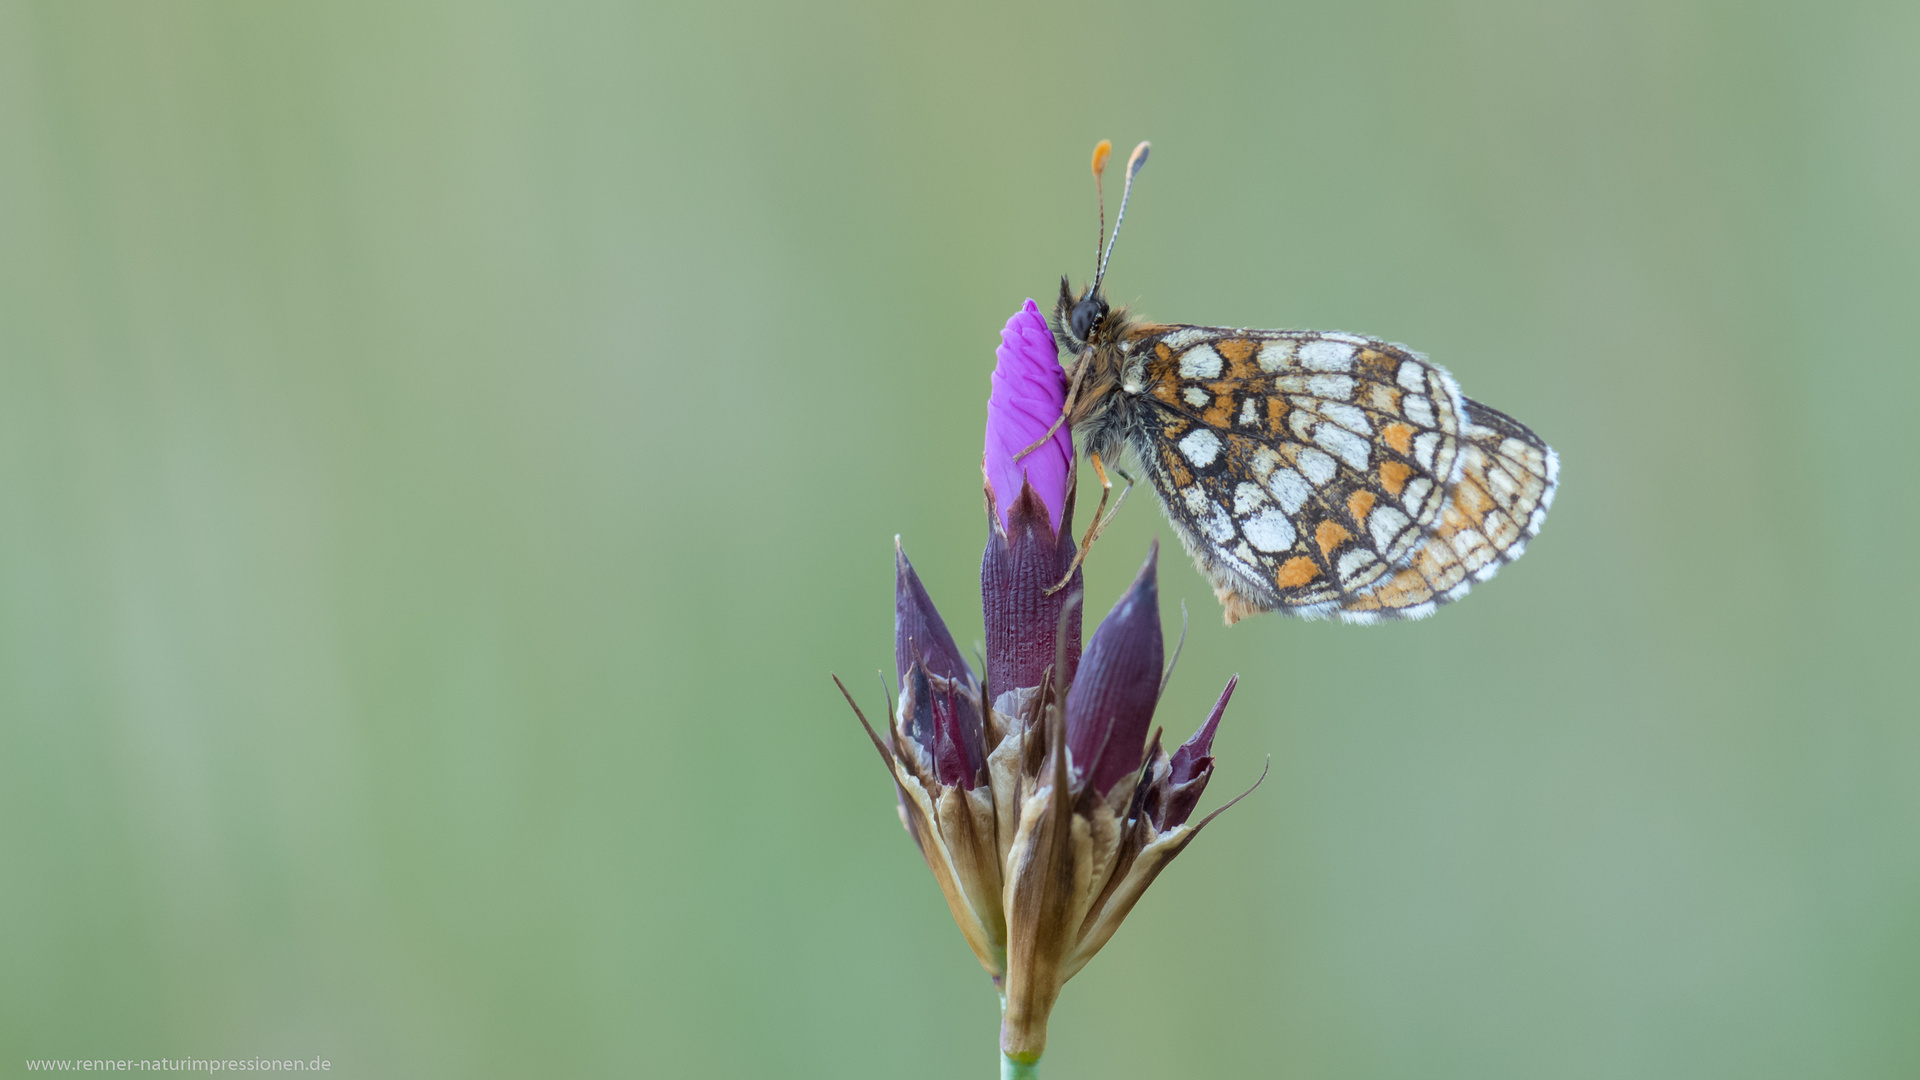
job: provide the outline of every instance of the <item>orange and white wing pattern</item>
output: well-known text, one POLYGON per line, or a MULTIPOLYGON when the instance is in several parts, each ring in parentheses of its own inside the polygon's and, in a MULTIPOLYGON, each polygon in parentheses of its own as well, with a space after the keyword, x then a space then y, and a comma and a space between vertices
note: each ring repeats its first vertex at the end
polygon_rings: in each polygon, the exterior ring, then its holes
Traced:
POLYGON ((1355 334, 1142 325, 1126 340, 1125 390, 1140 402, 1129 438, 1185 544, 1214 585, 1230 622, 1253 612, 1279 609, 1307 618, 1337 616, 1351 622, 1424 617, 1519 555, 1540 525, 1553 494, 1558 465, 1551 449, 1517 421, 1465 399, 1448 372, 1403 347, 1355 334))
POLYGON ((1489 579, 1504 565, 1518 559, 1542 525, 1557 489, 1558 467, 1557 454, 1530 429, 1500 412, 1467 398, 1467 427, 1464 433, 1461 473, 1436 525, 1410 564, 1362 597, 1343 605, 1340 615, 1349 622, 1367 622, 1379 617, 1419 618, 1431 613, 1437 605, 1461 597, 1477 582, 1489 579))

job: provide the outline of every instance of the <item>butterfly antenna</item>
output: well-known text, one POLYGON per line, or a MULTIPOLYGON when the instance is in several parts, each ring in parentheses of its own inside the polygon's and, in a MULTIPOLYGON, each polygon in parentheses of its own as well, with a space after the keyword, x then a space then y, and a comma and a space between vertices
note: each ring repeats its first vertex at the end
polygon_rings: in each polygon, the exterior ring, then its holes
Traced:
POLYGON ((1147 160, 1150 150, 1150 143, 1143 141, 1133 150, 1128 162, 1126 179, 1121 206, 1116 216, 1116 221, 1112 236, 1107 239, 1105 250, 1100 259, 1094 283, 1095 292, 1103 280, 1108 260, 1124 219, 1124 215, 1134 179, 1147 160))
POLYGON ((1103 174, 1108 162, 1112 147, 1110 140, 1103 139, 1094 148, 1091 165, 1096 185, 1097 200, 1099 207, 1099 232, 1096 238, 1096 276, 1099 269, 1103 249, 1106 239, 1104 214, 1103 174))

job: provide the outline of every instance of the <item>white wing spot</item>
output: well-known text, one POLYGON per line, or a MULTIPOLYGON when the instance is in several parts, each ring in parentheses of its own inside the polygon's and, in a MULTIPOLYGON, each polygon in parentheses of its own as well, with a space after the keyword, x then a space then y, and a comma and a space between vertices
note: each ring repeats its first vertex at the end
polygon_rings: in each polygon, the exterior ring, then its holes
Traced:
POLYGON ((1183 489, 1181 493, 1189 511, 1197 517, 1204 515, 1210 502, 1204 490, 1197 484, 1183 489))
POLYGON ((1234 512, 1236 516, 1245 516, 1266 503, 1267 495, 1263 489, 1254 483, 1243 481, 1236 486, 1235 494, 1234 512))
POLYGON ((1390 506, 1379 506, 1373 510, 1368 519, 1368 527, 1377 547, 1383 551, 1387 550, 1402 528, 1409 523, 1408 517, 1390 506))
POLYGON ((1182 439, 1178 445, 1183 454, 1195 468, 1205 468, 1213 462, 1219 454, 1221 447, 1218 437, 1208 428, 1197 428, 1182 439))
POLYGON ((1473 569, 1483 564, 1492 554, 1490 546, 1483 535, 1476 530, 1470 529, 1462 529, 1454 534, 1450 542, 1457 555, 1473 569))
POLYGON ((1293 365, 1295 344, 1287 340, 1274 340, 1266 343, 1261 348, 1257 362, 1262 370, 1271 373, 1293 365))
POLYGON ((1397 375, 1397 382, 1407 390, 1415 392, 1422 392, 1427 389, 1424 376, 1424 369, 1418 362, 1410 360, 1402 363, 1397 375))
POLYGON ((1432 482, 1424 477, 1413 481, 1408 484, 1403 494, 1403 504, 1410 513, 1419 514, 1432 487, 1432 482))
POLYGON ((1350 375, 1317 375, 1310 378, 1307 383, 1307 392, 1316 396, 1336 401, 1347 401, 1353 392, 1354 380, 1350 375))
POLYGON ((1337 565, 1336 569, 1343 582, 1352 578, 1369 564, 1375 561, 1374 553, 1364 548, 1355 548, 1342 556, 1337 565))
POLYGON ((1334 402, 1330 402, 1320 405, 1319 410, 1322 415, 1350 431, 1364 435, 1371 434, 1372 430, 1362 410, 1352 405, 1334 402))
POLYGON ((1266 552, 1282 551, 1292 547, 1295 540, 1295 532, 1291 523, 1284 513, 1270 508, 1248 520, 1243 527, 1244 536, 1253 547, 1266 552))
POLYGON ((1280 456, 1270 447, 1260 446, 1255 453, 1250 462, 1251 469, 1255 476, 1265 481, 1268 476, 1281 462, 1280 456))
POLYGON ((1431 400, 1422 394, 1410 394, 1403 397, 1401 405, 1405 415, 1416 423, 1426 427, 1434 427, 1435 423, 1431 400))
POLYGON ((1234 538, 1235 530, 1233 519, 1224 506, 1214 503, 1202 518, 1201 525, 1211 539, 1219 543, 1224 543, 1234 538))
POLYGON ((1311 402, 1305 407, 1300 407, 1300 402, 1295 400, 1296 407, 1288 413, 1288 421, 1294 435, 1302 440, 1310 440, 1314 419, 1314 414, 1311 410, 1311 402))
POLYGON ((1323 447, 1337 455, 1355 469, 1364 472, 1367 468, 1369 448, 1367 440, 1339 426, 1322 422, 1315 430, 1315 441, 1323 447))
POLYGON ((1243 540, 1230 555, 1246 570, 1255 570, 1258 564, 1258 560, 1250 546, 1243 540))
POLYGON ((1325 485, 1337 473, 1337 464, 1330 456, 1310 448, 1302 448, 1296 457, 1296 465, 1315 486, 1325 485))
POLYGON ((1211 402, 1211 395, 1205 390, 1196 386, 1189 386, 1183 392, 1183 396, 1189 405, 1196 407, 1205 407, 1211 402))
POLYGON ((1303 366, 1313 370, 1342 372, 1351 370, 1354 356, 1354 348, 1352 344, 1327 338, 1322 338, 1301 345, 1298 350, 1298 357, 1303 366))
POLYGON ((1257 399, 1249 396, 1244 402, 1237 422, 1242 425, 1256 425, 1259 421, 1257 399))
POLYGON ((1177 352, 1196 342, 1203 341, 1214 335, 1206 328, 1200 327, 1189 327, 1164 336, 1160 341, 1170 349, 1177 352))
POLYGON ((1416 437, 1414 445, 1416 458, 1424 469, 1433 471, 1435 453, 1440 437, 1437 432, 1426 432, 1416 437))
POLYGON ((1275 470, 1267 482, 1271 490, 1285 512, 1290 514, 1296 513, 1311 494, 1311 490, 1306 481, 1300 474, 1292 469, 1283 468, 1275 470))
POLYGON ((1202 344, 1190 349, 1180 356, 1180 374, 1186 378, 1216 378, 1223 368, 1223 360, 1210 345, 1202 344))

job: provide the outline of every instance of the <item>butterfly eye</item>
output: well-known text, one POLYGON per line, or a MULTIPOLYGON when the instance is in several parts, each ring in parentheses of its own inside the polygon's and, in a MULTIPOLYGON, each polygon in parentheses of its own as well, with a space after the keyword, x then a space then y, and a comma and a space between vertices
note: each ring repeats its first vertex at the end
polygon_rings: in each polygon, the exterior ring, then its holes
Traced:
POLYGON ((1088 297, 1075 304, 1070 317, 1070 328, 1074 337, 1080 341, 1087 341, 1107 314, 1107 304, 1099 297, 1088 297))

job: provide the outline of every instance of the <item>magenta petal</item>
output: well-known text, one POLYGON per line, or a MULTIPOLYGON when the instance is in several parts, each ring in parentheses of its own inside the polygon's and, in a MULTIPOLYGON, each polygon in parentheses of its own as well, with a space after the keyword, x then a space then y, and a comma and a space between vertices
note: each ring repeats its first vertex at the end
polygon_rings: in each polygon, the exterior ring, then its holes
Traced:
POLYGON ((1096 629, 1068 692, 1066 704, 1067 741, 1076 768, 1102 796, 1123 778, 1139 771, 1162 677, 1163 645, 1158 610, 1156 570, 1157 542, 1133 585, 1096 629))
POLYGON ((1062 413, 1068 385, 1066 373, 1059 363, 1056 343, 1037 304, 1030 298, 1006 323, 996 355, 985 437, 984 468, 987 486, 1000 518, 1000 525, 1006 529, 1012 500, 1019 494, 1024 476, 1047 509, 1051 529, 1059 533, 1074 455, 1069 428, 1063 424, 1047 442, 1016 462, 1015 456, 1045 435, 1062 413))

